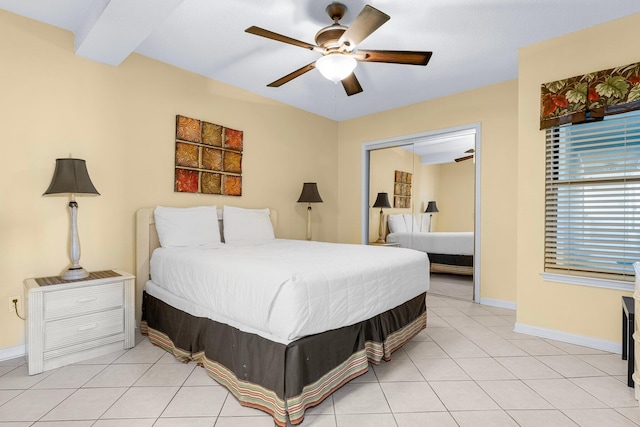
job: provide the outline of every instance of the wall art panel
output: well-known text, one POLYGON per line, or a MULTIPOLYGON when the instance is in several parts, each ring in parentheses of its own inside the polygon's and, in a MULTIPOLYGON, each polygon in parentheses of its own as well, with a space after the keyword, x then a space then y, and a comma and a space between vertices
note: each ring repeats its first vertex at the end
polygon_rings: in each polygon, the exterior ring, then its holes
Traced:
POLYGON ((223 126, 183 116, 177 114, 176 119, 175 178, 174 191, 179 192, 214 194, 234 196, 242 196, 242 181, 243 131, 227 128, 223 126))
POLYGON ((200 121, 186 117, 181 116, 177 116, 176 125, 176 139, 193 142, 201 142, 201 126, 200 121))
POLYGON ((201 192, 207 194, 222 194, 222 175, 217 173, 213 173, 201 172, 201 192))
POLYGON ((412 183, 412 173, 399 171, 395 171, 394 182, 394 208, 411 208, 411 197, 412 193, 411 189, 412 183))
POLYGON ((222 146, 222 135, 223 127, 221 126, 202 121, 202 143, 205 144, 220 147, 222 146))
POLYGON ((176 174, 175 191, 181 192, 198 193, 198 172, 190 170, 182 169, 176 169, 176 174))

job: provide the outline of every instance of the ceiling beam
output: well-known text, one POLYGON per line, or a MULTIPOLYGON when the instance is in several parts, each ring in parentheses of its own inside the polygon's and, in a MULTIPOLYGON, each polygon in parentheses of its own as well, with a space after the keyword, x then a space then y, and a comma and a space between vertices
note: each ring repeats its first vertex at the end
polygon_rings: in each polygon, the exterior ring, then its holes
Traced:
POLYGON ((83 26, 75 32, 75 54, 102 63, 117 66, 125 59, 159 26, 163 23, 184 0, 92 0, 92 7, 83 26))

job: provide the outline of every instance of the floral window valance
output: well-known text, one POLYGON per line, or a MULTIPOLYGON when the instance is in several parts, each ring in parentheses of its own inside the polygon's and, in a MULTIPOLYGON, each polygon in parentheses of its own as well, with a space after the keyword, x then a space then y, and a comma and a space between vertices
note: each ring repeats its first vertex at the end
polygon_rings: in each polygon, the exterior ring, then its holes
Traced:
POLYGON ((612 115, 640 109, 640 62, 624 66, 543 84, 541 88, 540 130, 568 123, 581 123, 589 119, 600 118, 606 115, 612 115))

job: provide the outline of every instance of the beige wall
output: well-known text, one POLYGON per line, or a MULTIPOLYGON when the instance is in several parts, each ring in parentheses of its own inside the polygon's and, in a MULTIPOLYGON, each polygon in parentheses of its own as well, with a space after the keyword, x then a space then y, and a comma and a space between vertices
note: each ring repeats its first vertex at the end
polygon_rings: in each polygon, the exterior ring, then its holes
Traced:
POLYGON ((471 160, 466 161, 449 163, 440 165, 440 175, 436 200, 439 212, 433 215, 432 231, 474 231, 475 209, 475 163, 471 160))
MULTIPOLYGON (((396 170, 411 172, 413 176, 412 195, 412 209, 399 209, 393 208, 384 210, 385 215, 405 213, 414 214, 420 227, 424 230, 428 229, 429 215, 422 215, 429 200, 436 200, 440 212, 432 216, 432 231, 474 231, 475 211, 475 164, 472 160, 456 163, 429 165, 421 164, 420 157, 401 147, 394 147, 370 151, 370 204, 374 203, 378 192, 387 192, 393 207, 394 174, 396 170)), ((377 240, 379 227, 379 209, 371 208, 369 212, 369 241, 377 240)))
MULTIPOLYGON (((419 155, 416 158, 416 170, 419 171, 415 179, 416 185, 413 198, 414 206, 413 212, 417 219, 420 229, 424 232, 428 227, 428 223, 429 219, 427 215, 423 214, 429 201, 438 199, 438 192, 441 176, 441 164, 429 165, 423 165, 419 163, 419 155)), ((432 229, 436 230, 438 218, 435 215, 432 219, 432 229)))
POLYGON ((637 49, 631 48, 631 41, 640 39, 640 13, 628 17, 523 48, 519 51, 518 126, 518 155, 517 159, 518 193, 517 213, 518 223, 517 267, 518 323, 616 342, 620 342, 620 312, 621 296, 630 293, 573 285, 542 281, 544 240, 544 174, 545 170, 544 131, 539 130, 540 85, 547 82, 636 62, 640 60, 637 49))
POLYGON ((339 239, 344 242, 358 243, 361 239, 361 199, 355 195, 361 194, 362 143, 387 139, 476 123, 481 123, 481 254, 481 297, 503 301, 516 302, 515 280, 516 276, 516 215, 510 214, 516 210, 516 186, 517 108, 517 82, 513 80, 446 97, 339 123, 339 204, 340 208, 339 227, 339 239))
MULTIPOLYGON (((438 199, 438 191, 441 173, 441 165, 436 164, 434 165, 420 165, 419 169, 420 173, 416 180, 416 189, 414 195, 414 213, 423 213, 425 210, 429 201, 438 199)), ((437 224, 435 216, 433 220, 433 225, 437 224)))
MULTIPOLYGON (((303 181, 316 181, 325 203, 314 206, 314 239, 360 243, 362 143, 475 123, 481 124, 481 200, 481 298, 518 302, 518 323, 619 342, 620 292, 542 282, 544 163, 543 133, 537 129, 540 83, 638 61, 637 53, 625 43, 611 44, 611 40, 636 40, 640 34, 640 14, 521 49, 519 79, 344 122, 337 123, 134 54, 118 67, 105 66, 73 55, 73 34, 0 11, 0 49, 3 65, 0 69, 0 118, 3 130, 2 147, 5 160, 0 182, 0 303, 6 308, 9 296, 21 294, 23 278, 58 274, 67 263, 68 215, 65 198, 41 198, 51 178, 55 158, 71 154, 86 159, 92 178, 102 196, 79 199, 79 230, 83 253, 80 263, 90 270, 118 267, 132 271, 134 262, 134 214, 137 208, 159 204, 182 206, 209 204, 272 208, 278 210, 278 237, 305 238, 306 207, 295 203, 303 181), (242 198, 173 193, 174 121, 176 113, 195 117, 245 131, 244 185, 242 198)), ((0 350, 24 344, 24 323, 4 308, 0 312, 0 350)))
MULTIPOLYGON (((406 172, 412 173, 415 180, 415 164, 419 161, 411 151, 398 147, 371 151, 370 157, 369 199, 371 207, 375 202, 378 192, 387 192, 391 208, 383 210, 385 217, 388 215, 404 213, 411 214, 412 208, 394 208, 394 183, 396 170, 406 172)), ((369 234, 368 241, 375 241, 379 238, 380 208, 369 208, 369 234)), ((387 219, 383 219, 383 225, 386 233, 386 220, 387 219)), ((413 192, 416 189, 412 187, 413 192)))
MULTIPOLYGON (((385 217, 392 214, 418 214, 424 211, 428 200, 432 200, 435 196, 439 177, 439 165, 421 165, 419 156, 414 154, 409 150, 397 147, 374 150, 370 152, 370 172, 369 191, 370 205, 373 205, 379 192, 387 192, 392 209, 384 209, 385 217), (412 173, 412 208, 394 208, 394 182, 396 170, 412 173)), ((370 208, 369 213, 369 241, 374 241, 378 238, 379 230, 380 208, 370 208)), ((386 228, 386 218, 384 222, 386 228)))
POLYGON ((72 155, 86 160, 91 177, 101 196, 79 198, 79 232, 82 249, 81 264, 90 271, 119 267, 132 272, 134 265, 134 217, 136 209, 160 204, 178 206, 209 204, 274 208, 278 214, 277 237, 304 238, 306 231, 306 207, 296 203, 304 181, 316 181, 324 203, 313 206, 313 235, 316 240, 336 241, 338 237, 337 123, 200 76, 134 54, 116 68, 74 56, 71 33, 0 11, 0 51, 2 55, 0 82, 3 166, 0 172, 0 240, 0 350, 24 344, 24 322, 7 310, 9 296, 22 294, 24 278, 57 275, 69 262, 67 245, 69 229, 67 198, 41 196, 51 179, 56 158, 72 155), (175 114, 190 116, 244 131, 243 197, 230 197, 173 193, 175 114))

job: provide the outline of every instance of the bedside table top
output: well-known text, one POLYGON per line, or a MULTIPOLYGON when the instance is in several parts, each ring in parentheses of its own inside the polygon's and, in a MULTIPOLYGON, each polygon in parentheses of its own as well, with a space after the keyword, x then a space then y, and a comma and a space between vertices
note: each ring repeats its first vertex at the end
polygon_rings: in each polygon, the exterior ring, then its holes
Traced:
POLYGON ((104 271, 90 272, 88 277, 80 279, 72 280, 65 280, 58 276, 54 276, 39 278, 34 279, 39 286, 55 285, 60 284, 72 283, 92 280, 99 279, 109 278, 121 276, 118 272, 111 270, 106 270, 104 271))
POLYGON ((380 243, 376 242, 370 242, 367 244, 377 246, 399 247, 399 243, 389 242, 380 243))

